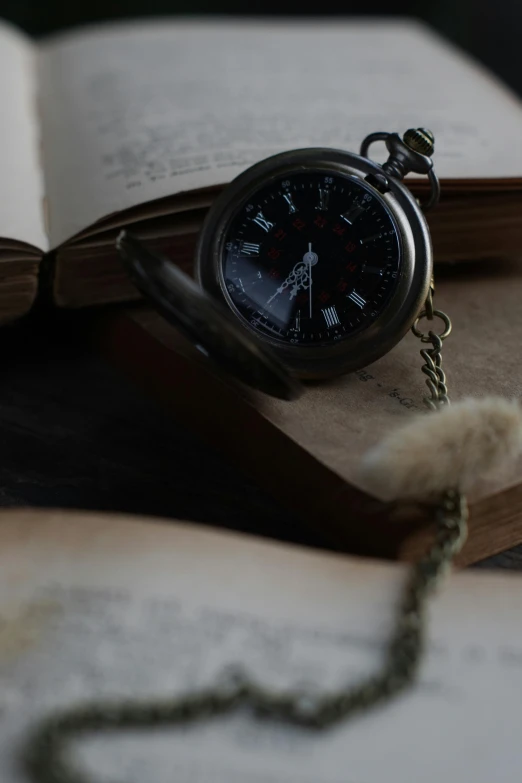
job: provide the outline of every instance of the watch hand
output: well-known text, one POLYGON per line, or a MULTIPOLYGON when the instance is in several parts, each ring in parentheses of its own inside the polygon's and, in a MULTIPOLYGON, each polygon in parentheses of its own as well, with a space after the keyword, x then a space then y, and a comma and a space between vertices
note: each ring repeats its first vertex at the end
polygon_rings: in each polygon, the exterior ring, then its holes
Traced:
POLYGON ((294 298, 298 292, 301 288, 306 289, 310 288, 311 284, 311 276, 307 267, 302 265, 299 270, 298 274, 293 286, 292 290, 290 294, 290 298, 294 298))
POLYGON ((298 262, 294 267, 286 279, 278 288, 274 294, 267 300, 267 306, 279 294, 283 292, 288 286, 293 285, 294 286, 292 290, 291 297, 294 297, 301 284, 301 278, 304 275, 308 275, 306 266, 302 262, 298 262))
POLYGON ((309 314, 310 320, 312 317, 312 254, 312 243, 309 243, 308 248, 309 272, 309 287, 308 285, 309 293, 309 314))
POLYGON ((304 254, 303 259, 303 263, 307 265, 306 271, 307 273, 308 283, 309 284, 305 287, 309 289, 309 313, 310 319, 312 315, 312 266, 315 266, 318 262, 318 255, 312 249, 312 244, 310 241, 308 244, 308 251, 304 254))

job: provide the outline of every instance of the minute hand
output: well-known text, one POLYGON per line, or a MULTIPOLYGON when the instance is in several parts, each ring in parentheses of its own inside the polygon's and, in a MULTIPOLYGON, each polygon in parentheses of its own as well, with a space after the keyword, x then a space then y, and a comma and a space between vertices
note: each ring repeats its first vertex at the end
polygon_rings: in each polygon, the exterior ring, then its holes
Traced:
POLYGON ((308 243, 308 252, 304 255, 303 261, 308 262, 308 268, 309 282, 308 286, 309 294, 309 314, 310 320, 312 317, 312 264, 317 262, 317 256, 312 250, 312 243, 308 243))

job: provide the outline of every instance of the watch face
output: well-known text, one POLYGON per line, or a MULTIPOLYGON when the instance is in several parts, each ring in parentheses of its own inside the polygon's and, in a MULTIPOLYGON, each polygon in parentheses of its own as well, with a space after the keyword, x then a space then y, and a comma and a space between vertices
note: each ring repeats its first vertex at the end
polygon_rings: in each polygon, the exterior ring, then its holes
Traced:
POLYGON ((223 246, 222 275, 227 297, 233 309, 257 331, 275 341, 305 345, 319 345, 345 339, 371 325, 383 311, 398 284, 401 264, 401 243, 396 223, 385 202, 375 190, 357 178, 335 172, 319 171, 307 172, 297 171, 264 183, 243 203, 239 205, 229 225, 223 246))

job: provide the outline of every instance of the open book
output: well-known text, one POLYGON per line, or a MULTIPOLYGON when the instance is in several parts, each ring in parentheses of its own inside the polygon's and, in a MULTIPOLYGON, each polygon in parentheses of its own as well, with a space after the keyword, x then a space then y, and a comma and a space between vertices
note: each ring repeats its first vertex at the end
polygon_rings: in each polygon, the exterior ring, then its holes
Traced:
POLYGON ((522 178, 522 109, 516 99, 486 72, 417 23, 380 21, 317 22, 161 21, 100 27, 62 35, 37 46, 10 27, 0 26, 0 265, 0 321, 7 321, 27 311, 36 295, 39 264, 43 255, 55 250, 46 267, 48 278, 44 287, 58 305, 74 307, 131 298, 136 292, 126 281, 113 244, 118 228, 132 224, 137 234, 169 252, 178 263, 190 268, 195 237, 217 189, 256 161, 280 151, 307 146, 331 146, 357 151, 364 136, 376 130, 402 131, 418 124, 431 128, 436 136, 436 167, 443 184, 443 201, 430 218, 438 260, 502 255, 517 252, 522 240, 521 200, 522 178))
MULTIPOLYGON (((26 783, 19 761, 31 727, 51 710, 97 699, 162 698, 213 683, 227 665, 242 665, 252 677, 273 688, 305 687, 320 691, 349 685, 379 668, 392 629, 405 574, 402 566, 325 554, 185 524, 91 514, 18 512, 0 513, 0 777, 3 783, 26 783)), ((330 730, 315 732, 254 720, 246 712, 183 728, 86 737, 73 745, 75 757, 94 781, 137 783, 407 783, 512 783, 521 764, 522 684, 521 577, 482 573, 454 575, 431 604, 429 641, 417 685, 399 698, 330 730)))

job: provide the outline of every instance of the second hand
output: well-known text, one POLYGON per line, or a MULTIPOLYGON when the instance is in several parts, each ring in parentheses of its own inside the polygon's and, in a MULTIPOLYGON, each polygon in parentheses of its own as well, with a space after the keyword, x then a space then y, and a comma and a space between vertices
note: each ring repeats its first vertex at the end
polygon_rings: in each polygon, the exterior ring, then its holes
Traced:
POLYGON ((308 246, 309 276, 309 318, 312 319, 312 257, 313 259, 312 252, 312 243, 309 243, 308 246))

